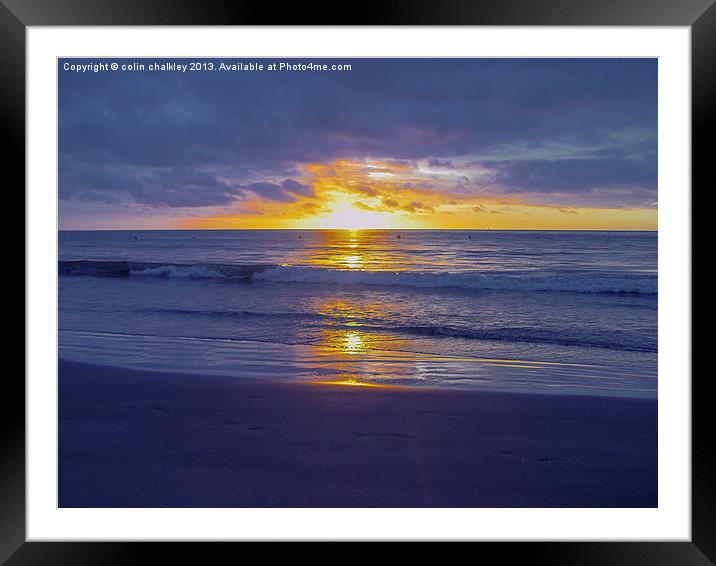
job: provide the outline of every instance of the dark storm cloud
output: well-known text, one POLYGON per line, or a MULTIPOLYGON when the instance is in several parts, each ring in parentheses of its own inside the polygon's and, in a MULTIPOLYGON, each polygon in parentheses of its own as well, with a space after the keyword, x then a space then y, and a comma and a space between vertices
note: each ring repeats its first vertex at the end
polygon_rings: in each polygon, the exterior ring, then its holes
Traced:
POLYGON ((144 205, 173 207, 194 207, 226 205, 246 197, 248 192, 265 200, 289 202, 295 201, 297 195, 312 196, 312 191, 309 186, 288 178, 279 183, 261 182, 241 185, 203 171, 189 168, 134 168, 130 166, 114 166, 104 167, 83 163, 79 166, 62 164, 59 175, 63 180, 64 191, 63 198, 91 202, 117 203, 129 200, 144 205))
POLYGON ((517 192, 579 192, 596 188, 625 187, 645 188, 656 190, 656 162, 654 158, 640 159, 642 158, 607 157, 600 159, 581 159, 575 158, 551 160, 514 160, 495 162, 483 162, 483 165, 494 170, 494 182, 510 191, 517 192))
POLYGON ((633 187, 656 190, 657 60, 617 59, 497 59, 433 60, 361 59, 340 61, 352 64, 353 71, 316 73, 248 72, 179 73, 139 72, 72 73, 59 70, 59 98, 60 198, 108 202, 127 201, 171 207, 226 205, 252 191, 265 199, 289 202, 312 191, 300 181, 305 163, 328 163, 339 158, 392 160, 396 163, 424 160, 433 167, 452 172, 462 160, 478 154, 504 188, 522 192, 585 191, 595 187, 633 187), (547 155, 534 159, 528 153, 556 146, 573 148, 582 157, 570 160, 547 155), (527 156, 496 162, 488 156, 520 147, 527 156))
POLYGON ((157 206, 180 207, 223 205, 231 203, 243 194, 242 188, 234 186, 206 172, 184 167, 158 168, 138 168, 126 164, 116 165, 89 164, 83 161, 73 162, 69 160, 60 164, 60 177, 61 197, 65 199, 111 203, 124 202, 128 200, 141 204, 157 206))

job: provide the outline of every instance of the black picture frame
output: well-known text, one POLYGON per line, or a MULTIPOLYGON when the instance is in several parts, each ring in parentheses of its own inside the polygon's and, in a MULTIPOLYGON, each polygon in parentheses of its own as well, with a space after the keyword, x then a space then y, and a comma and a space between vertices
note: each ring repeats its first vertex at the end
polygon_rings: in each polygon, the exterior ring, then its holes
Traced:
MULTIPOLYGON (((8 185, 25 186, 25 34, 27 26, 138 25, 414 25, 690 26, 692 38, 692 185, 713 182, 707 139, 716 124, 716 5, 713 0, 509 0, 502 2, 458 0, 435 2, 424 0, 365 0, 351 8, 351 22, 342 22, 335 7, 301 4, 274 6, 270 3, 212 0, 197 2, 181 0, 0 0, 0 130, 5 144, 3 166, 8 185)), ((716 471, 708 383, 710 376, 705 373, 692 379, 692 539, 688 542, 555 542, 481 543, 480 557, 499 556, 500 564, 515 561, 538 564, 604 564, 695 565, 716 563, 716 471)), ((159 543, 101 543, 25 542, 25 427, 24 382, 14 370, 4 373, 0 434, 2 455, 0 467, 0 561, 9 564, 126 564, 147 561, 167 563, 173 554, 181 551, 181 558, 206 563, 217 562, 226 545, 159 543)))

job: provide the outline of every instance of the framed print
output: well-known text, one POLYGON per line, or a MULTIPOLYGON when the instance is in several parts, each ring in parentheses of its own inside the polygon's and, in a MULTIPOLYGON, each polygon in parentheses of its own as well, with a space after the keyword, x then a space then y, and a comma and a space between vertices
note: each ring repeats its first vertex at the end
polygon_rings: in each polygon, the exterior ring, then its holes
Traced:
MULTIPOLYGON (((61 13, 44 2, 6 3, 1 12, 8 162, 26 188, 26 342, 25 410, 6 414, 3 555, 12 564, 58 561, 126 562, 141 551, 149 561, 168 551, 146 541, 477 541, 505 556, 545 563, 709 563, 714 560, 713 475, 703 383, 691 375, 691 184, 705 174, 705 139, 716 88, 712 70, 716 9, 707 2, 667 3, 635 13, 620 4, 480 7, 454 2, 441 8, 371 4, 353 25, 311 25, 285 11, 276 19, 254 5, 150 8, 65 2, 61 13)), ((9 379, 12 398, 20 399, 21 381, 9 379)))

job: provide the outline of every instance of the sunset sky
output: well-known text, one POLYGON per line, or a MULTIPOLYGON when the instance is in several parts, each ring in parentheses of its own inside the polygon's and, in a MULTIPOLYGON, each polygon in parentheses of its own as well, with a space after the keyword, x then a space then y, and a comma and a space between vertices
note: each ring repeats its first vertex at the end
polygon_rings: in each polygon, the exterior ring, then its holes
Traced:
MULTIPOLYGON (((64 70, 59 62, 59 187, 60 229, 379 228, 546 229, 657 229, 657 59, 312 59, 299 61, 348 64, 351 71, 166 71, 78 73, 64 70)), ((146 58, 144 65, 162 60, 146 58)))

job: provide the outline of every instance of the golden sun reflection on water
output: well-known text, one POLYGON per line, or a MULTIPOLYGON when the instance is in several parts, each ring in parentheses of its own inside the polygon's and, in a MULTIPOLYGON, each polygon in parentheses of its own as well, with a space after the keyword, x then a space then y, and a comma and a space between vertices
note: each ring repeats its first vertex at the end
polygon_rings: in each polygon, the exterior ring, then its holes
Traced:
MULTIPOLYGON (((375 327, 365 327, 373 320, 396 315, 396 306, 377 299, 367 298, 355 298, 342 294, 338 296, 320 298, 314 303, 313 310, 323 318, 321 329, 317 329, 317 341, 311 346, 312 352, 321 362, 323 376, 315 381, 332 385, 342 385, 358 387, 399 387, 390 383, 390 379, 395 373, 394 368, 392 375, 382 370, 387 351, 397 352, 405 341, 385 333, 375 327)), ((394 353, 388 356, 394 358, 401 355, 394 353)))
POLYGON ((367 333, 354 330, 326 330, 321 333, 321 343, 318 348, 324 349, 327 348, 340 358, 341 354, 350 355, 365 353, 373 349, 374 338, 367 333))
POLYGON ((343 267, 347 267, 351 269, 359 269, 364 266, 364 261, 362 256, 354 254, 355 255, 346 255, 341 258, 338 264, 343 267))
POLYGON ((414 338, 401 337, 382 330, 379 325, 382 318, 400 318, 402 305, 385 301, 377 294, 363 297, 341 294, 337 297, 322 297, 313 304, 313 311, 322 316, 322 325, 313 336, 318 339, 309 347, 313 359, 317 360, 317 371, 312 372, 305 383, 328 386, 363 388, 412 388, 418 383, 432 383, 441 376, 448 376, 454 384, 461 380, 476 382, 490 380, 493 371, 544 371, 562 372, 578 367, 596 367, 575 363, 513 359, 477 358, 456 353, 444 355, 417 353, 414 338))
POLYGON ((344 334, 343 338, 344 344, 344 348, 346 352, 353 353, 365 349, 366 345, 363 337, 360 333, 353 331, 349 331, 344 334))
POLYGON ((341 377, 340 379, 324 380, 314 380, 307 383, 318 385, 331 386, 355 387, 368 388, 396 389, 404 386, 375 383, 371 383, 359 380, 354 377, 341 377))
POLYGON ((377 231, 355 230, 327 230, 314 232, 311 236, 315 241, 308 247, 294 250, 288 264, 344 270, 360 270, 399 271, 404 269, 409 262, 400 243, 401 239, 395 234, 377 231))
POLYGON ((315 312, 325 318, 326 322, 319 331, 318 337, 319 341, 315 347, 317 351, 326 352, 330 351, 331 355, 340 357, 351 356, 389 349, 395 349, 396 344, 403 341, 383 333, 374 328, 363 326, 373 319, 379 319, 385 316, 396 316, 400 311, 396 309, 395 305, 389 305, 380 301, 352 300, 346 296, 321 299, 314 304, 315 312))
POLYGON ((372 364, 369 354, 374 351, 379 350, 377 342, 382 346, 384 337, 373 332, 365 332, 356 327, 358 324, 357 320, 368 306, 364 305, 358 306, 342 300, 331 300, 316 306, 317 312, 332 319, 340 328, 323 328, 319 334, 320 342, 313 346, 314 353, 325 362, 324 367, 331 371, 324 379, 317 379, 310 382, 315 384, 341 386, 384 388, 394 388, 398 386, 366 380, 363 376, 369 375, 372 364))

